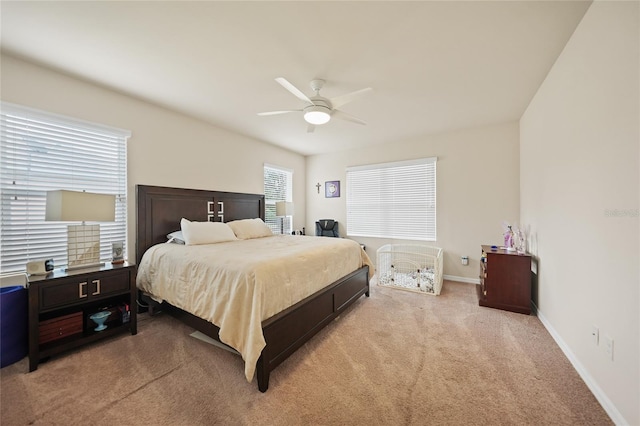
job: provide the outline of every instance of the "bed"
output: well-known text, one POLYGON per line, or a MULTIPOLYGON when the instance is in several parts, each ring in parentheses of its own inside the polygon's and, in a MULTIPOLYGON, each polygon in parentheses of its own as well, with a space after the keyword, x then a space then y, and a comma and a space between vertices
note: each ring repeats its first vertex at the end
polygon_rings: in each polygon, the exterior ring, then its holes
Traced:
MULTIPOLYGON (((254 370, 260 392, 268 390, 270 373, 283 361, 363 295, 369 296, 370 265, 365 254, 362 261, 351 270, 296 302, 261 319, 256 326, 265 343, 257 355, 244 353, 245 347, 240 352, 245 360, 245 375, 251 381, 254 370)), ((137 206, 136 260, 144 275, 147 265, 141 262, 145 253, 157 252, 171 252, 178 250, 166 244, 168 234, 178 229, 181 219, 185 218, 194 221, 232 222, 244 219, 265 218, 264 195, 138 185, 136 189, 137 206)), ((219 326, 195 313, 200 313, 198 309, 183 305, 183 301, 162 298, 162 309, 199 331, 218 341, 228 340, 226 332, 227 325, 219 326)), ((302 244, 305 239, 323 240, 324 245, 335 239, 311 237, 279 236, 264 238, 274 240, 277 246, 302 244)), ((303 280, 298 276, 294 279, 303 287, 303 280)), ((245 318, 237 322, 244 323, 252 322, 245 318)))

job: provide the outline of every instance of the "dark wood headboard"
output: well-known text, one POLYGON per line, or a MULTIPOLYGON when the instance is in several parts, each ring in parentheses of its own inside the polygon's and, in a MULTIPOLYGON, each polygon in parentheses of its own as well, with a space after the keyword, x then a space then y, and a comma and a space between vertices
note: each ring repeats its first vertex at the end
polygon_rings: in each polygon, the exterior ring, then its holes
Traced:
POLYGON ((139 263, 145 251, 153 245, 164 242, 168 233, 179 230, 181 217, 193 221, 217 221, 228 222, 233 220, 257 218, 265 219, 265 210, 264 195, 190 189, 136 185, 137 209, 136 222, 137 226, 136 237, 136 262, 139 263))

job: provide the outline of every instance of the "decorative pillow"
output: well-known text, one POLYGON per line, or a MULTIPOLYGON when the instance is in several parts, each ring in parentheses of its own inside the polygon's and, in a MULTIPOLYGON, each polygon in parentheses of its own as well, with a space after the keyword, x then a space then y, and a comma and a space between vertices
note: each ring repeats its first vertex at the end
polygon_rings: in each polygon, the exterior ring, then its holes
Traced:
POLYGON ((248 239, 272 236, 273 234, 270 228, 265 224, 263 220, 259 218, 253 219, 245 219, 232 221, 227 223, 233 231, 238 239, 248 239))
POLYGON ((210 244, 235 240, 237 239, 233 231, 227 224, 220 222, 193 222, 183 218, 181 220, 181 228, 184 239, 186 245, 210 244))
POLYGON ((167 243, 183 244, 184 246, 185 242, 184 237, 182 231, 174 231, 174 232, 167 234, 167 243))

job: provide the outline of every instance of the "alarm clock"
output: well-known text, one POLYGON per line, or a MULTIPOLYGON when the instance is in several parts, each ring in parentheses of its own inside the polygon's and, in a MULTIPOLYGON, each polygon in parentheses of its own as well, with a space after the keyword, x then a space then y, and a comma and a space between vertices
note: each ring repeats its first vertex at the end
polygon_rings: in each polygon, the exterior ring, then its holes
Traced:
POLYGON ((44 259, 31 261, 27 262, 26 266, 26 270, 28 275, 46 275, 54 269, 54 263, 52 258, 48 259, 44 259))

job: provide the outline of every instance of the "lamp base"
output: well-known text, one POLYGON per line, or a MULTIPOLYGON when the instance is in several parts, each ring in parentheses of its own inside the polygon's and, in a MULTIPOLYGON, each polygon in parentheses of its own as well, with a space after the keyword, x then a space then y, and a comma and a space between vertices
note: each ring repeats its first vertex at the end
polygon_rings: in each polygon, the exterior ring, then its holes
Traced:
POLYGON ((100 264, 100 224, 87 225, 83 224, 81 225, 68 225, 68 270, 79 268, 79 269, 96 266, 100 264))

